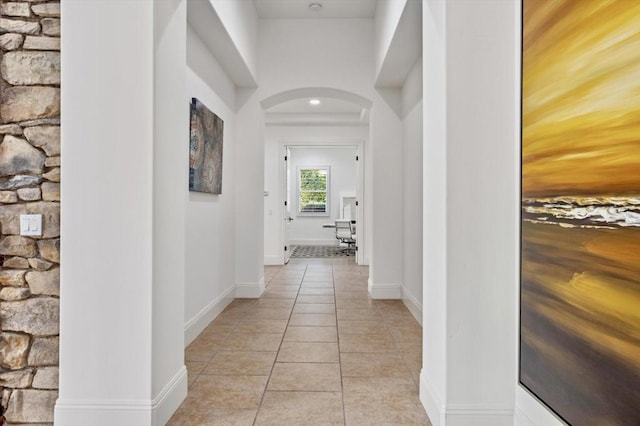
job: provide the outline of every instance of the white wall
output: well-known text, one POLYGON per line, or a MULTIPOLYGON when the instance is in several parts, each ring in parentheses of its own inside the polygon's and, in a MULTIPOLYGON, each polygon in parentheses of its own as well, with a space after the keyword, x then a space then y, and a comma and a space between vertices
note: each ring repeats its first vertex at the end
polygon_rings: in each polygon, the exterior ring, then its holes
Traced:
MULTIPOLYGON (((281 227, 283 218, 283 207, 280 203, 283 190, 279 182, 279 175, 282 164, 280 156, 280 146, 286 143, 295 144, 320 144, 329 142, 352 145, 362 142, 365 153, 361 153, 361 165, 366 163, 366 150, 368 138, 368 128, 360 126, 267 126, 265 130, 265 171, 264 190, 269 192, 269 196, 264 197, 264 260, 265 264, 282 264, 283 260, 281 227)), ((335 239, 335 231, 320 228, 323 238, 335 239)), ((362 197, 366 201, 368 187, 371 182, 365 181, 361 190, 362 197)), ((364 210, 364 222, 370 221, 370 211, 364 210)), ((364 256, 363 263, 368 264, 368 256, 364 256)), ((324 223, 328 221, 326 217, 319 222, 324 223)))
MULTIPOLYGON (((365 209, 372 212, 372 220, 365 223, 365 235, 371 235, 371 279, 373 284, 392 284, 396 297, 400 296, 402 273, 402 234, 392 230, 401 207, 402 163, 402 126, 399 118, 374 88, 374 59, 371 45, 374 35, 373 21, 364 19, 316 20, 260 20, 259 25, 259 54, 260 84, 256 91, 238 112, 236 140, 247 168, 256 172, 255 176, 262 176, 264 171, 264 141, 262 125, 264 114, 255 104, 275 94, 298 88, 325 87, 348 91, 372 101, 370 133, 366 156, 365 174, 371 181, 374 192, 365 201, 365 209), (372 173, 371 166, 380 170, 377 174, 372 173)), ((236 252, 245 256, 237 270, 239 282, 257 282, 263 273, 257 270, 255 262, 256 256, 255 235, 264 235, 264 208, 263 183, 245 176, 237 176, 238 192, 238 219, 247 224, 239 236, 236 252)), ((264 247, 260 245, 260 263, 263 259, 264 247)))
POLYGON ((180 104, 185 98, 186 26, 186 0, 172 0, 163 2, 154 2, 154 67, 152 76, 154 81, 153 102, 153 217, 153 254, 152 309, 152 396, 153 424, 165 424, 187 395, 187 380, 184 362, 184 334, 182 322, 184 317, 185 241, 185 231, 183 227, 175 228, 176 224, 185 224, 185 212, 184 207, 188 177, 188 151, 182 141, 189 128, 187 108, 180 104))
POLYGON ((188 128, 186 110, 179 106, 184 98, 185 3, 179 0, 156 5, 151 0, 132 3, 125 14, 113 3, 100 1, 62 2, 63 48, 62 63, 65 70, 62 83, 63 115, 62 145, 64 170, 61 230, 62 235, 60 377, 60 390, 54 421, 60 425, 163 424, 186 394, 186 371, 183 364, 183 294, 184 202, 176 188, 187 183, 186 160, 178 141, 188 128), (118 37, 113 37, 113 21, 118 21, 118 37))
POLYGON ((422 64, 420 59, 414 66, 403 87, 403 109, 405 113, 403 121, 403 263, 403 286, 402 297, 404 302, 418 321, 422 324, 422 282, 423 270, 422 266, 423 240, 422 224, 423 212, 423 145, 422 64))
POLYGON ((424 96, 423 103, 424 140, 423 151, 423 359, 420 384, 420 397, 434 426, 445 426, 445 407, 447 391, 447 259, 446 174, 447 170, 446 91, 446 38, 445 3, 439 0, 429 0, 423 3, 423 58, 424 62, 423 89, 424 96))
MULTIPOLYGON (((222 69, 195 33, 189 27, 187 35, 187 87, 184 105, 187 106, 193 96, 197 98, 224 121, 222 194, 218 195, 193 192, 188 192, 186 203, 186 248, 185 255, 186 263, 185 286, 185 345, 187 345, 228 305, 235 295, 235 270, 234 265, 235 233, 235 115, 233 111, 233 84, 226 74, 214 71, 222 69)), ((188 143, 188 133, 182 137, 186 147, 188 143)))
POLYGON ((425 267, 425 356, 421 384, 421 396, 435 425, 513 425, 516 354, 515 349, 515 290, 517 286, 517 255, 514 242, 518 239, 516 215, 518 177, 515 156, 518 139, 514 101, 517 96, 515 47, 518 39, 513 22, 515 3, 496 1, 454 1, 448 2, 427 2, 425 9, 425 134, 425 267), (438 123, 443 110, 445 128, 438 123), (444 360, 442 350, 433 346, 444 346, 444 360))
POLYGON ((323 228, 322 224, 331 223, 336 219, 341 218, 340 205, 340 196, 347 193, 356 194, 356 147, 349 148, 291 148, 291 152, 289 164, 291 176, 291 181, 289 199, 291 203, 291 212, 294 219, 289 226, 289 239, 291 244, 322 244, 337 245, 338 241, 335 237, 335 229, 323 228), (307 216, 298 214, 299 202, 297 195, 298 181, 298 169, 304 166, 326 166, 330 167, 329 178, 329 214, 325 216, 307 216))
POLYGON ((244 61, 248 69, 256 80, 258 76, 258 68, 257 64, 258 58, 257 52, 258 40, 257 21, 258 19, 257 12, 252 2, 248 1, 224 0, 208 0, 212 4, 231 39, 234 44, 235 48, 244 61))
POLYGON ((375 72, 377 76, 380 71, 387 54, 402 14, 406 6, 408 0, 377 0, 375 16, 375 41, 374 45, 375 57, 375 72))

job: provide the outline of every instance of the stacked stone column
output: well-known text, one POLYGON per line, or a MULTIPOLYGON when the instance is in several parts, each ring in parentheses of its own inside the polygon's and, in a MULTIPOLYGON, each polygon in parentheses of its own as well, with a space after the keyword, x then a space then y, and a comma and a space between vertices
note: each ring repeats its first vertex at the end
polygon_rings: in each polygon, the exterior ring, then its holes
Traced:
POLYGON ((60 196, 60 1, 23 0, 1 0, 0 7, 0 263, 0 383, 2 389, 2 404, 8 424, 45 424, 53 422, 53 410, 57 396, 58 380, 60 196), (42 214, 42 236, 33 237, 20 236, 20 214, 42 214))

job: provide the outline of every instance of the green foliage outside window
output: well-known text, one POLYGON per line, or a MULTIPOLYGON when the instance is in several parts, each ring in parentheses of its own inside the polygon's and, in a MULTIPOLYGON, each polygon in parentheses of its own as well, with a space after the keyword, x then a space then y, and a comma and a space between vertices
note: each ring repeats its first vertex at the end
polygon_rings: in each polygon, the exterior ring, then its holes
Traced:
POLYGON ((327 178, 328 174, 326 169, 300 169, 299 176, 299 213, 327 213, 327 178))

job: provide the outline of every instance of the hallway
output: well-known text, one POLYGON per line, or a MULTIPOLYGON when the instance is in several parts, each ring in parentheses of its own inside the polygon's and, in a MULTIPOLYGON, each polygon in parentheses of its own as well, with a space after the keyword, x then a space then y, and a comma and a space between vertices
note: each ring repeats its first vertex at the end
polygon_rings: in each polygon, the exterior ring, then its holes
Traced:
POLYGON ((352 259, 292 259, 287 266, 265 266, 266 290, 260 299, 237 299, 224 310, 186 350, 185 357, 189 378, 189 395, 168 424, 172 426, 185 425, 369 425, 384 424, 431 425, 418 398, 418 386, 422 355, 422 329, 400 300, 371 300, 367 290, 368 267, 355 266, 352 259))

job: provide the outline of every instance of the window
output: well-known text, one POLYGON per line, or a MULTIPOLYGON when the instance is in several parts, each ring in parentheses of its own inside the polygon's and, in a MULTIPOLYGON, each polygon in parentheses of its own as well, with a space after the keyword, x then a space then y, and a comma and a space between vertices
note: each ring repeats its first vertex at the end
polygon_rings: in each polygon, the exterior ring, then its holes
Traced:
POLYGON ((329 211, 328 201, 329 197, 328 193, 329 183, 329 167, 300 167, 298 170, 298 214, 303 215, 329 216, 329 211))

